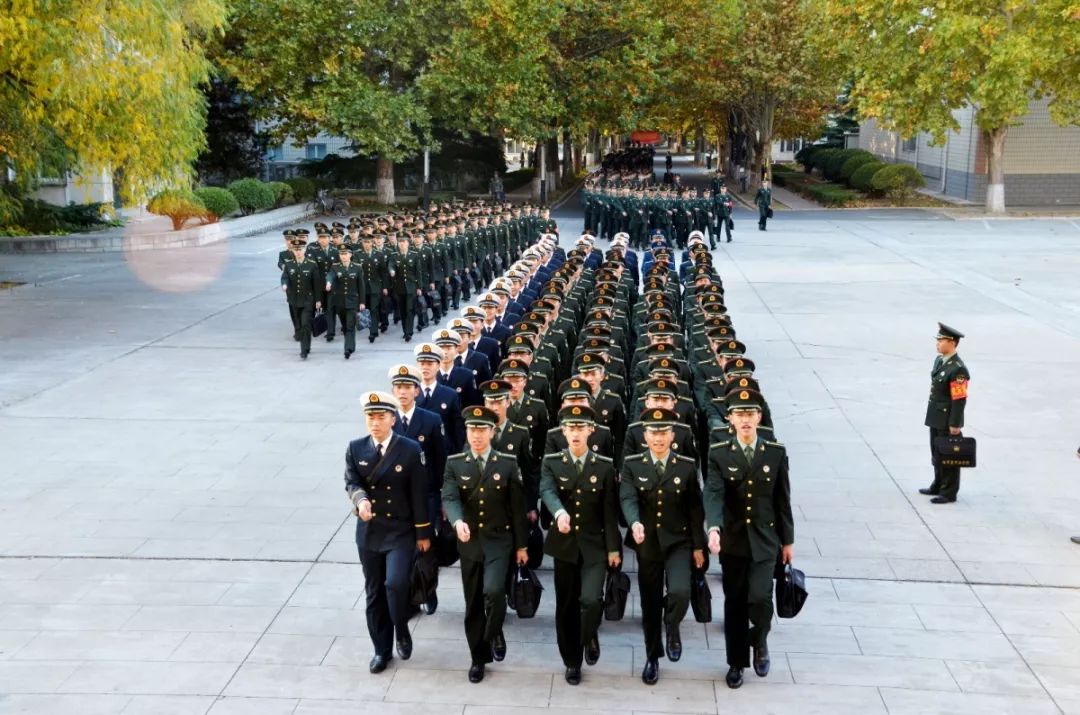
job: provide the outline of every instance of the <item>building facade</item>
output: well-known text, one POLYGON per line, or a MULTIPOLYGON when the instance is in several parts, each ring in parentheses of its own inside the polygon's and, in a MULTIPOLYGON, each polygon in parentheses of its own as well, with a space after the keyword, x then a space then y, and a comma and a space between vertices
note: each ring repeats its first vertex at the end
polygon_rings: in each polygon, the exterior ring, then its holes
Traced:
MULTIPOLYGON (((1010 128, 1005 145, 1005 194, 1007 206, 1080 206, 1080 126, 1061 127, 1050 119, 1047 100, 1032 101, 1020 125, 1010 128)), ((933 146, 929 134, 921 133, 910 139, 881 128, 875 120, 866 120, 861 124, 858 135, 849 138, 848 145, 864 149, 889 162, 913 164, 926 178, 928 188, 948 196, 980 204, 984 202, 988 180, 987 153, 981 133, 975 124, 973 108, 967 107, 953 112, 960 130, 948 133, 944 144, 933 146)))

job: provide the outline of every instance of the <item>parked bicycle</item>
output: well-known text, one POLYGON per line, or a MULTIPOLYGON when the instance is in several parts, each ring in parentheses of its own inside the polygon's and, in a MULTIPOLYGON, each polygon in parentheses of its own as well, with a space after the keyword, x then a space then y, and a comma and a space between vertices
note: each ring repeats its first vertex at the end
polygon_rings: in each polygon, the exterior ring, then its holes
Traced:
POLYGON ((316 197, 305 206, 306 210, 318 213, 322 215, 331 215, 339 217, 346 217, 350 215, 351 211, 351 207, 346 198, 340 197, 331 197, 327 189, 321 189, 317 191, 316 197))

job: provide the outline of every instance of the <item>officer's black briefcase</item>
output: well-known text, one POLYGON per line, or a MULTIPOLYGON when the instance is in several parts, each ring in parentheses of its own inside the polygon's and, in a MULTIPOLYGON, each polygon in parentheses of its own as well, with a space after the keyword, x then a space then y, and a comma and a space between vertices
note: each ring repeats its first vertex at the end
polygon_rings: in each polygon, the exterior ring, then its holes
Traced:
POLYGON ((775 588, 776 604, 776 613, 779 618, 794 618, 801 610, 808 595, 805 586, 805 577, 804 573, 788 564, 776 572, 776 584, 775 588))
POLYGON ((513 578, 512 593, 513 597, 511 605, 519 618, 525 619, 534 617, 539 607, 543 590, 543 587, 534 571, 527 566, 517 566, 513 578))
POLYGON ((944 436, 934 439, 934 450, 937 454, 939 466, 953 468, 972 468, 976 466, 976 439, 972 437, 965 437, 961 435, 955 436, 944 436))
POLYGON ((319 311, 314 315, 312 322, 312 336, 317 337, 322 335, 328 330, 328 321, 326 313, 323 311, 319 311))
POLYGON ((699 623, 708 623, 712 621, 712 594, 706 576, 708 566, 702 569, 691 568, 691 605, 695 620, 699 623))
POLYGON ((631 587, 630 578, 618 568, 609 568, 605 579, 604 596, 604 615, 606 620, 615 621, 621 620, 624 616, 628 597, 631 587))

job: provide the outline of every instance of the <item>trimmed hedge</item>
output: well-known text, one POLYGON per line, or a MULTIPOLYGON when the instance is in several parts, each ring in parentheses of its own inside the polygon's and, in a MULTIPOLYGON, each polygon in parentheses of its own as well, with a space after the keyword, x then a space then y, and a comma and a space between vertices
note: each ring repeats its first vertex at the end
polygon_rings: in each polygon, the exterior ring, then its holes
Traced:
POLYGON ((249 215, 258 211, 272 208, 275 204, 276 198, 274 191, 265 183, 257 179, 242 179, 230 183, 227 187, 228 191, 236 198, 242 215, 249 215))
POLYGON ((891 164, 874 174, 871 184, 874 191, 895 199, 902 199, 910 196, 914 189, 925 186, 925 180, 921 173, 913 166, 908 164, 891 164))
POLYGON ((205 187, 194 190, 194 196, 206 207, 206 213, 204 219, 206 223, 213 223, 239 210, 239 204, 234 195, 224 188, 216 187, 205 187))
POLYGON ((812 169, 816 169, 823 174, 828 163, 838 152, 843 150, 839 148, 826 148, 812 154, 809 159, 809 164, 812 169))
POLYGON ((307 201, 311 199, 315 196, 315 185, 310 179, 303 177, 296 177, 287 179, 283 182, 291 188, 295 201, 307 201))
POLYGON ((268 182, 266 185, 275 193, 275 208, 294 203, 294 196, 292 188, 286 183, 282 182, 268 182))
POLYGON ((823 175, 830 181, 840 181, 843 179, 842 170, 845 163, 851 158, 862 155, 873 156, 864 149, 841 149, 832 154, 822 168, 823 175))
POLYGON ((833 150, 842 149, 841 145, 831 144, 817 144, 805 146, 795 154, 795 161, 799 163, 803 166, 806 173, 810 173, 814 167, 815 157, 820 153, 827 150, 833 150))
POLYGON ((812 184, 807 187, 810 197, 825 206, 835 207, 846 206, 855 200, 859 197, 858 193, 849 189, 833 184, 812 184))
POLYGON ((867 163, 878 161, 871 153, 859 150, 861 152, 846 160, 841 167, 840 178, 850 185, 850 179, 857 169, 867 163))
POLYGON ((147 209, 151 214, 168 216, 171 220, 174 230, 180 230, 187 221, 193 218, 204 217, 207 213, 207 208, 192 191, 186 190, 173 189, 160 192, 151 199, 147 205, 147 209))
POLYGON ((860 166, 851 176, 848 181, 849 186, 860 191, 869 193, 873 191, 872 186, 872 179, 877 172, 887 165, 877 160, 873 160, 860 166))

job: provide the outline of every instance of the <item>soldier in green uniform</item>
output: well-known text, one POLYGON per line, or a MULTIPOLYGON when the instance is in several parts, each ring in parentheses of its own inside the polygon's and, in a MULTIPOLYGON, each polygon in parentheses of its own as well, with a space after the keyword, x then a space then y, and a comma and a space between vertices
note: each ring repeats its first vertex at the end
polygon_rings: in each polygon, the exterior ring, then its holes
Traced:
POLYGON ((960 468, 941 466, 939 457, 934 448, 934 441, 939 437, 962 434, 970 374, 967 367, 956 352, 959 341, 965 335, 950 327, 940 323, 936 339, 938 356, 935 360, 931 375, 931 387, 925 421, 925 426, 929 427, 931 455, 934 468, 934 480, 929 488, 920 488, 920 493, 933 496, 930 503, 939 504, 956 502, 960 481, 960 468))
POLYGON ((755 195, 754 203, 758 207, 759 213, 759 230, 766 231, 766 224, 772 201, 772 195, 769 182, 768 180, 764 180, 755 195))
POLYGON ((370 316, 369 337, 369 342, 373 343, 380 333, 381 321, 383 320, 381 307, 385 293, 384 288, 384 280, 386 261, 385 256, 374 248, 374 236, 365 232, 361 237, 361 247, 354 258, 358 258, 357 263, 363 276, 367 291, 364 303, 368 307, 370 316))
POLYGON ((507 418, 508 409, 510 405, 511 386, 506 380, 492 379, 479 386, 484 399, 484 406, 494 413, 497 420, 492 441, 492 448, 501 453, 505 453, 516 457, 524 486, 526 514, 531 522, 535 522, 539 516, 536 507, 539 496, 539 469, 540 463, 531 446, 530 432, 526 427, 516 424, 507 418))
POLYGON ((783 444, 764 440, 758 433, 761 416, 761 396, 749 389, 731 393, 727 401, 729 421, 736 436, 710 445, 708 470, 704 494, 709 550, 721 557, 725 603, 724 629, 728 664, 727 685, 733 689, 742 686, 744 668, 748 666, 751 647, 755 673, 762 678, 768 674, 770 666, 767 638, 773 613, 772 594, 773 576, 778 554, 785 565, 794 559, 794 525, 791 505, 787 455, 783 444))
POLYGON ((339 262, 331 267, 326 277, 325 290, 330 299, 328 303, 332 306, 331 323, 340 321, 345 341, 344 350, 344 358, 348 360, 355 351, 355 340, 357 311, 364 309, 364 297, 369 293, 361 268, 351 263, 352 249, 343 244, 338 250, 339 262))
POLYGON ((323 287, 318 264, 304 256, 306 241, 300 237, 292 240, 293 258, 283 264, 281 279, 282 289, 286 296, 293 324, 300 343, 300 357, 306 360, 311 347, 313 312, 322 308, 323 287))
POLYGON ((387 264, 387 271, 393 287, 394 296, 401 314, 404 342, 411 342, 415 324, 415 304, 420 292, 421 267, 419 254, 409 250, 409 239, 407 234, 400 234, 397 238, 398 253, 392 255, 387 264))
MULTIPOLYGON (((717 223, 726 235, 726 242, 732 242, 732 222, 731 217, 733 209, 733 198, 728 192, 726 184, 722 184, 719 189, 713 196, 713 205, 714 213, 717 223)), ((717 239, 720 234, 718 230, 716 234, 717 239)))
MULTIPOLYGON (((306 246, 306 257, 318 264, 319 272, 318 280, 321 285, 326 282, 327 276, 331 268, 338 260, 337 251, 330 246, 330 230, 324 226, 317 231, 317 244, 306 246)), ((335 334, 334 322, 332 318, 334 311, 331 298, 328 294, 325 299, 328 326, 325 336, 327 342, 333 341, 335 334)))
POLYGON ((283 230, 283 236, 285 247, 279 252, 278 256, 277 267, 280 272, 283 268, 285 262, 293 258, 292 241, 296 235, 294 230, 290 229, 283 230))
POLYGON ((648 451, 627 460, 622 466, 620 496, 623 515, 629 527, 624 543, 636 551, 638 564, 638 581, 646 652, 642 680, 649 685, 655 684, 659 677, 658 659, 666 652, 668 659, 675 663, 681 658, 682 646, 679 628, 689 606, 691 563, 700 570, 704 565, 703 507, 696 463, 692 459, 675 454, 671 449, 677 416, 673 411, 659 409, 642 412, 648 451), (661 626, 666 629, 666 640, 662 645, 661 626))
POLYGON ((506 649, 503 627, 506 610, 506 578, 512 554, 519 565, 527 562, 526 529, 522 479, 515 457, 495 451, 491 445, 497 418, 491 410, 483 407, 470 407, 463 411, 468 449, 448 459, 445 471, 442 498, 447 517, 457 534, 465 605, 465 632, 471 659, 469 682, 478 683, 484 678, 486 664, 505 659, 506 649))
POLYGON ((621 562, 619 545, 617 476, 612 460, 592 453, 588 446, 588 436, 595 424, 595 414, 590 407, 572 406, 559 411, 559 420, 568 445, 565 450, 545 457, 541 470, 540 490, 544 505, 553 515, 554 526, 548 531, 543 551, 553 557, 556 604, 556 625, 558 648, 566 669, 565 678, 570 685, 580 684, 582 656, 589 665, 597 663, 600 653, 598 634, 601 618, 604 581, 607 567, 617 568, 621 562))

